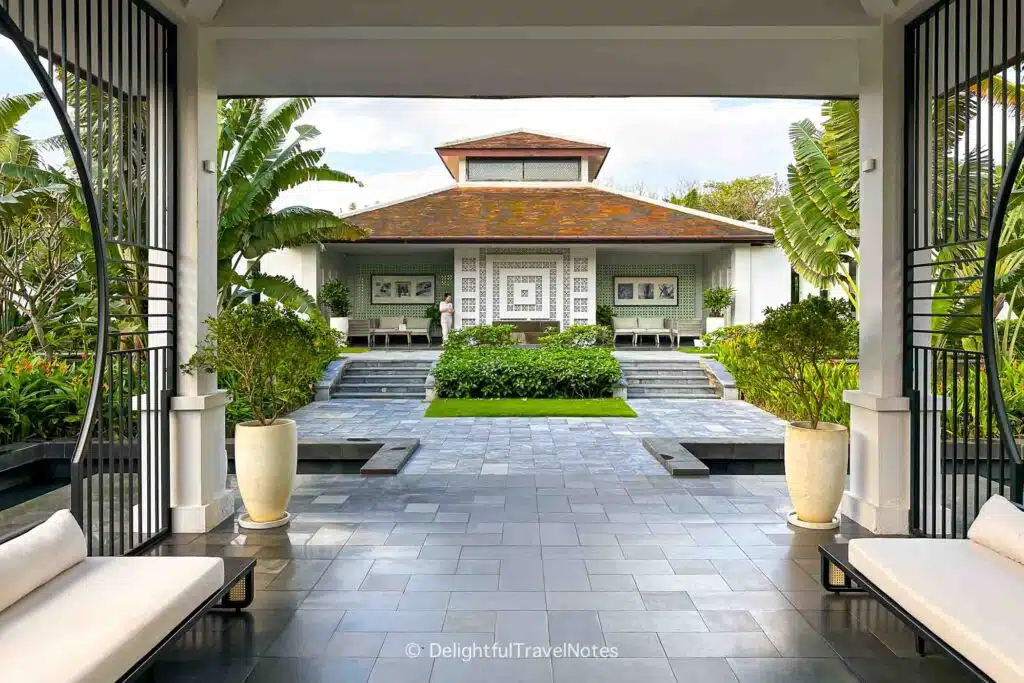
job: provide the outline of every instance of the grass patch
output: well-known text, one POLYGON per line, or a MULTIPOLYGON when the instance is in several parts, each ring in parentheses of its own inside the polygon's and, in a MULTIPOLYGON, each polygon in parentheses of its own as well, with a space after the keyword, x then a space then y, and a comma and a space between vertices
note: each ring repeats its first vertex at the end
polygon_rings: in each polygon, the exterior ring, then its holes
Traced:
POLYGON ((433 418, 458 417, 620 417, 633 418, 637 415, 624 400, 616 398, 604 398, 600 399, 436 399, 431 403, 424 417, 433 418))
POLYGON ((340 350, 338 354, 344 355, 365 353, 371 350, 366 347, 345 347, 340 350))
POLYGON ((714 356, 714 354, 708 347, 681 346, 677 350, 682 353, 710 356, 714 356))

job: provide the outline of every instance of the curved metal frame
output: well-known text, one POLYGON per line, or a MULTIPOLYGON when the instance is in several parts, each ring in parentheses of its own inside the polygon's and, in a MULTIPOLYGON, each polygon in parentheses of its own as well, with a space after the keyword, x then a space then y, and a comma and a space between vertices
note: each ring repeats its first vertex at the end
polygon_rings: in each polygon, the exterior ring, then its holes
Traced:
POLYGON ((96 262, 97 292, 97 337, 94 355, 95 363, 91 389, 86 410, 71 462, 72 474, 72 511, 79 524, 83 525, 83 511, 80 487, 81 479, 73 474, 82 461, 90 442, 90 434, 96 415, 101 396, 109 335, 108 304, 108 288, 106 258, 106 245, 101 226, 97 201, 88 168, 78 135, 68 116, 65 104, 45 71, 29 40, 15 22, 6 9, 0 6, 0 29, 15 45, 39 84, 56 117, 65 138, 81 184, 89 220, 96 262))
POLYGON ((995 207, 988 228, 981 294, 982 339, 989 393, 999 424, 1001 441, 1019 467, 1022 463, 1022 456, 1013 435, 999 379, 996 352, 994 322, 994 291, 996 266, 999 255, 999 245, 1014 184, 1024 159, 1024 130, 1016 139, 1012 156, 1003 171, 1003 175, 995 207))

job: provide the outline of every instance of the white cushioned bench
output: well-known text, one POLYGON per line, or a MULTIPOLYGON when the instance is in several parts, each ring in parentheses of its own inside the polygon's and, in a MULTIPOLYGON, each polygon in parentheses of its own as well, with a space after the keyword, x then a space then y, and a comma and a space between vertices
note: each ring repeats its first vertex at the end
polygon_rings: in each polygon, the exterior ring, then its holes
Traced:
POLYGON ((188 623, 225 589, 225 562, 218 557, 86 557, 86 539, 69 511, 61 511, 34 529, 0 545, 0 658, 1 680, 41 683, 110 683, 121 680, 183 625, 188 623))
POLYGON ((1024 602, 1024 512, 1001 496, 993 496, 980 510, 965 539, 907 538, 858 538, 846 544, 821 545, 823 587, 832 592, 866 592, 878 600, 916 632, 918 651, 923 654, 926 640, 936 644, 980 680, 1001 683, 1024 683, 1024 653, 1019 634, 1020 613, 1024 602))
POLYGON ((903 538, 852 539, 849 544, 849 561, 860 573, 926 627, 994 680, 1001 683, 1024 682, 1024 651, 1017 626, 1024 603, 1024 566, 970 540, 903 538))

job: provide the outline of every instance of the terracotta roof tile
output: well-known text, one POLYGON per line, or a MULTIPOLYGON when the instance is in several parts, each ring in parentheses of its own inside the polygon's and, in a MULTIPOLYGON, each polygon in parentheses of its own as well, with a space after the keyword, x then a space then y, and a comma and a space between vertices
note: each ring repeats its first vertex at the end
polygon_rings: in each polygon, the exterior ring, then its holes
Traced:
POLYGON ((370 230, 368 241, 557 241, 569 240, 606 241, 726 241, 771 242, 772 235, 763 231, 680 211, 656 203, 628 197, 595 187, 549 188, 456 186, 439 192, 353 214, 346 221, 370 230))
POLYGON ((586 150, 609 149, 601 145, 566 139, 524 131, 518 131, 484 138, 465 141, 440 146, 436 150, 455 150, 462 149, 483 150, 506 149, 581 149, 586 150))

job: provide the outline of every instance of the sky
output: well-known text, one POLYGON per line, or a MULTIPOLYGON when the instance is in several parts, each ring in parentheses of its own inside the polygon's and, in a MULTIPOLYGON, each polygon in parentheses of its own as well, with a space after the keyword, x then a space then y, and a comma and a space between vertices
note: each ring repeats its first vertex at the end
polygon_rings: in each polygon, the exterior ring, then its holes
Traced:
MULTIPOLYGON (((774 174, 784 178, 791 155, 787 132, 790 124, 805 117, 820 123, 820 101, 689 98, 629 98, 492 100, 319 98, 303 120, 322 131, 316 144, 325 148, 327 163, 360 179, 363 187, 339 183, 319 183, 294 189, 281 199, 281 205, 304 205, 340 211, 354 203, 360 208, 448 186, 453 182, 433 148, 448 141, 522 128, 599 143, 612 148, 597 182, 623 189, 650 191, 664 196, 682 183, 724 180, 755 174, 774 174)), ((0 37, 0 96, 39 90, 28 69, 10 43, 0 37)), ((36 138, 56 134, 56 122, 43 104, 24 120, 23 132, 36 138)))

